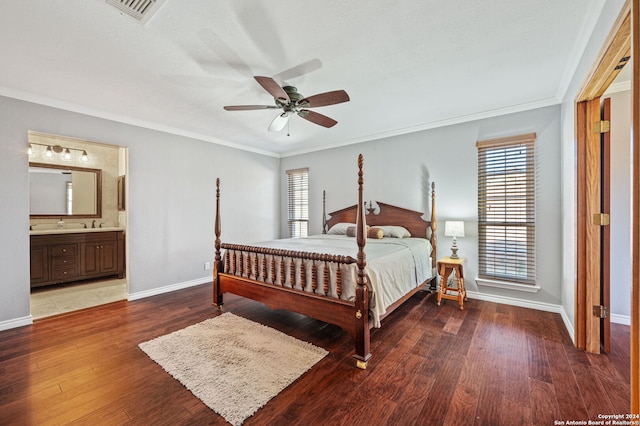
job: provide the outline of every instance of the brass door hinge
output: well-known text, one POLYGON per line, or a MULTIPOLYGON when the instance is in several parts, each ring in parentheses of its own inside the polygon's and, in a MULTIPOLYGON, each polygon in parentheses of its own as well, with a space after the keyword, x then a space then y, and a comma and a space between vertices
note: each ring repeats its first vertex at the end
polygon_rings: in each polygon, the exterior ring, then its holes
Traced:
POLYGON ((609 308, 601 305, 594 305, 593 308, 593 316, 603 319, 609 317, 609 308))
POLYGON ((609 132, 610 128, 610 122, 606 120, 602 120, 594 123, 593 129, 594 133, 604 133, 609 132))
POLYGON ((598 213, 593 215, 593 224, 596 225, 601 226, 605 226, 610 224, 610 215, 605 213, 598 213))

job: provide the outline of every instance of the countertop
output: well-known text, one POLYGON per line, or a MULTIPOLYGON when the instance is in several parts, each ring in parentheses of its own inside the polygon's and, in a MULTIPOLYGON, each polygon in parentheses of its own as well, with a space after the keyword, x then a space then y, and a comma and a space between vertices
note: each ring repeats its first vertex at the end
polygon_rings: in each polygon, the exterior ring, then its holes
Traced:
POLYGON ((59 234, 84 233, 104 232, 119 231, 124 231, 126 228, 116 227, 105 227, 101 228, 67 228, 57 229, 31 230, 29 232, 30 235, 36 235, 59 234))

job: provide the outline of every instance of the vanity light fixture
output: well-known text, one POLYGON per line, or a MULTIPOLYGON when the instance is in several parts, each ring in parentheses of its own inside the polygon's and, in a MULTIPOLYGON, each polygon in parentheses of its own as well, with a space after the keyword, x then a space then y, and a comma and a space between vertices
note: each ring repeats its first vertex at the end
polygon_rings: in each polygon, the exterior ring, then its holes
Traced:
POLYGON ((85 162, 89 161, 88 155, 86 150, 73 148, 64 147, 59 145, 47 145, 33 142, 28 144, 28 155, 31 156, 34 154, 34 150, 33 146, 36 145, 46 147, 44 154, 45 158, 53 158, 54 153, 62 153, 63 160, 71 160, 72 158, 71 151, 77 151, 81 152, 81 161, 85 162))

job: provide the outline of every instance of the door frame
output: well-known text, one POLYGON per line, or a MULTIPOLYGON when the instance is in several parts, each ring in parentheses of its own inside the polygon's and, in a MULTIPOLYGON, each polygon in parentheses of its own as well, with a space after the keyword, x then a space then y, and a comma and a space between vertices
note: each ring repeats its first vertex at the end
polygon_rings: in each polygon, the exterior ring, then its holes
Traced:
POLYGON ((576 97, 576 132, 577 186, 577 257, 576 261, 577 269, 575 341, 577 348, 600 354, 600 319, 592 315, 593 305, 600 305, 600 291, 601 227, 593 223, 593 216, 601 211, 601 171, 600 132, 594 131, 594 124, 600 121, 600 98, 621 70, 617 67, 623 62, 621 58, 628 57, 631 52, 631 24, 630 1, 627 1, 613 27, 582 89, 576 97))
POLYGON ((600 353, 600 320, 591 314, 592 306, 597 299, 599 305, 600 277, 600 227, 593 225, 592 216, 600 211, 600 153, 595 151, 596 138, 599 147, 600 137, 593 131, 593 123, 599 121, 600 97, 620 71, 615 69, 622 57, 631 55, 631 59, 626 66, 632 66, 632 114, 631 137, 633 170, 632 197, 631 311, 630 366, 631 413, 640 413, 640 358, 640 342, 638 335, 640 324, 640 263, 639 259, 640 247, 639 229, 640 217, 640 85, 639 68, 640 46, 639 37, 631 37, 640 33, 640 0, 627 0, 608 37, 582 89, 576 98, 576 183, 577 199, 576 296, 575 341, 578 348, 596 353, 600 353))
POLYGON ((632 39, 632 108, 632 174, 633 178, 632 189, 632 269, 631 336, 630 350, 631 402, 631 413, 640 414, 640 341, 639 337, 640 321, 640 185, 640 35, 640 0, 633 0, 631 9, 632 19, 632 34, 636 35, 632 39))

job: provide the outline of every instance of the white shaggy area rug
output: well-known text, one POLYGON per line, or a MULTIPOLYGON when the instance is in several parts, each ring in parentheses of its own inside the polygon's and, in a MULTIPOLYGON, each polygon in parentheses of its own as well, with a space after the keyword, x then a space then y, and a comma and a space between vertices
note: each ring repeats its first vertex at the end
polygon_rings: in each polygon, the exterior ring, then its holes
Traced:
POLYGON ((219 316, 140 344, 139 346, 145 353, 207 405, 233 425, 239 425, 300 376, 328 354, 326 350, 299 340, 273 329, 229 313, 225 313, 219 316))

